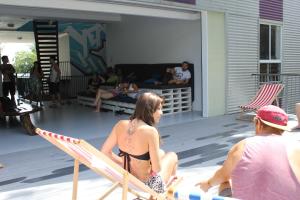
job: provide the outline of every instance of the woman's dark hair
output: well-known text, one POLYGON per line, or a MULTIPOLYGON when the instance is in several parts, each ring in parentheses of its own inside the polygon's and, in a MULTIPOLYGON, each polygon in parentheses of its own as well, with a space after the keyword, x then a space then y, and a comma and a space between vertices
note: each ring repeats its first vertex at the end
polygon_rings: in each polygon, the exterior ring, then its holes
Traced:
POLYGON ((143 121, 147 124, 151 126, 154 126, 155 122, 153 116, 153 115, 159 107, 159 106, 163 104, 163 98, 154 93, 148 92, 144 93, 137 99, 136 106, 134 113, 133 114, 130 118, 132 120, 134 119, 138 119, 143 121))

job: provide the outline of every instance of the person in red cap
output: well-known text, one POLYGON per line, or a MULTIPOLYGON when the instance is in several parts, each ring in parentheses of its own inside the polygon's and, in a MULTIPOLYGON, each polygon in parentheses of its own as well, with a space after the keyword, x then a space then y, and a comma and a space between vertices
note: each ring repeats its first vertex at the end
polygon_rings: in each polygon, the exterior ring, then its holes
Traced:
POLYGON ((288 116, 280 107, 269 105, 259 109, 254 119, 255 127, 255 136, 243 140, 234 145, 229 152, 221 168, 216 171, 209 179, 201 181, 197 184, 202 190, 206 191, 213 186, 221 184, 225 184, 231 182, 232 197, 245 200, 288 200, 299 199, 300 195, 300 143, 282 135, 284 131, 289 130, 287 125, 288 121, 288 116))

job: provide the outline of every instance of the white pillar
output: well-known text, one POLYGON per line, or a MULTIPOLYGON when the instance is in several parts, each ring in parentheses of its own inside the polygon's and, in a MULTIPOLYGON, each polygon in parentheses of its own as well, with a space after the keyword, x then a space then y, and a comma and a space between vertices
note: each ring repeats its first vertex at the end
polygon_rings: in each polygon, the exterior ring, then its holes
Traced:
POLYGON ((208 22, 207 11, 202 11, 201 14, 202 34, 202 95, 203 117, 208 117, 208 110, 209 106, 208 97, 208 22))

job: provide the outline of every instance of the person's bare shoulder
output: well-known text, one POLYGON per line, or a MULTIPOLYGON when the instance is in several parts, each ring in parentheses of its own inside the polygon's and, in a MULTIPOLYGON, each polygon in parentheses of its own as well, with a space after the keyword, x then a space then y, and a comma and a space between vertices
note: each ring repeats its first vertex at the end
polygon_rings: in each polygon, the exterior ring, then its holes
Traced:
POLYGON ((146 124, 141 126, 140 125, 139 130, 141 133, 142 131, 144 135, 145 134, 146 137, 156 137, 158 134, 158 132, 156 128, 152 126, 146 124))
POLYGON ((122 128, 127 127, 130 121, 131 120, 120 120, 115 126, 115 127, 120 128, 122 128))
POLYGON ((229 154, 232 158, 234 162, 237 162, 242 156, 246 142, 245 138, 244 140, 241 141, 237 143, 233 146, 229 152, 229 154))

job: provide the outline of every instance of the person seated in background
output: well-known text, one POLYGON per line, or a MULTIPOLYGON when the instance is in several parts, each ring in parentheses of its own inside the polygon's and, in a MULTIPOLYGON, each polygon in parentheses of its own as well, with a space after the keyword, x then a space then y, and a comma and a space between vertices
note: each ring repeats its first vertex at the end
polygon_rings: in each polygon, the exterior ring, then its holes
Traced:
POLYGON ((104 82, 110 85, 116 85, 121 82, 121 77, 120 77, 117 75, 112 67, 108 67, 106 72, 106 76, 105 79, 107 80, 104 82))
POLYGON ((130 84, 128 81, 124 81, 124 82, 119 84, 116 88, 108 90, 103 90, 105 89, 98 88, 95 99, 94 104, 96 107, 95 112, 100 112, 101 105, 102 103, 101 99, 111 99, 111 98, 119 96, 119 97, 124 98, 124 96, 131 97, 132 99, 135 95, 135 99, 137 97, 138 89, 137 85, 133 83, 130 84))
POLYGON ((163 113, 162 112, 163 99, 156 94, 147 92, 149 93, 144 93, 137 99, 135 111, 129 120, 120 120, 113 128, 110 134, 102 146, 101 151, 115 162, 121 166, 156 192, 161 193, 165 192, 165 186, 172 176, 176 176, 178 158, 175 152, 170 152, 166 153, 160 149, 160 136, 158 131, 155 126, 158 124, 163 113), (117 156, 113 151, 113 147, 118 147, 119 151, 117 156))
POLYGON ((159 79, 161 79, 161 75, 159 73, 155 73, 150 76, 152 77, 148 79, 143 82, 147 84, 152 84, 157 85, 162 84, 161 80, 159 79))
POLYGON ((100 84, 105 83, 105 79, 100 75, 96 74, 95 73, 91 79, 89 79, 88 83, 87 92, 91 94, 95 94, 96 93, 98 88, 99 88, 100 84))
POLYGON ((182 62, 181 66, 176 67, 172 68, 168 68, 166 69, 166 73, 163 79, 163 83, 172 84, 188 84, 190 79, 191 79, 191 74, 188 68, 189 68, 189 64, 187 61, 183 61, 185 62, 182 62))
POLYGON ((243 140, 234 145, 229 152, 227 158, 224 162, 223 166, 212 175, 209 179, 201 181, 198 184, 202 190, 206 191, 213 186, 221 184, 228 184, 231 178, 232 197, 245 200, 282 200, 299 199, 300 195, 300 142, 286 136, 282 136, 284 131, 289 130, 288 125, 288 116, 281 108, 271 105, 260 107, 254 120, 255 126, 255 136, 243 140))

